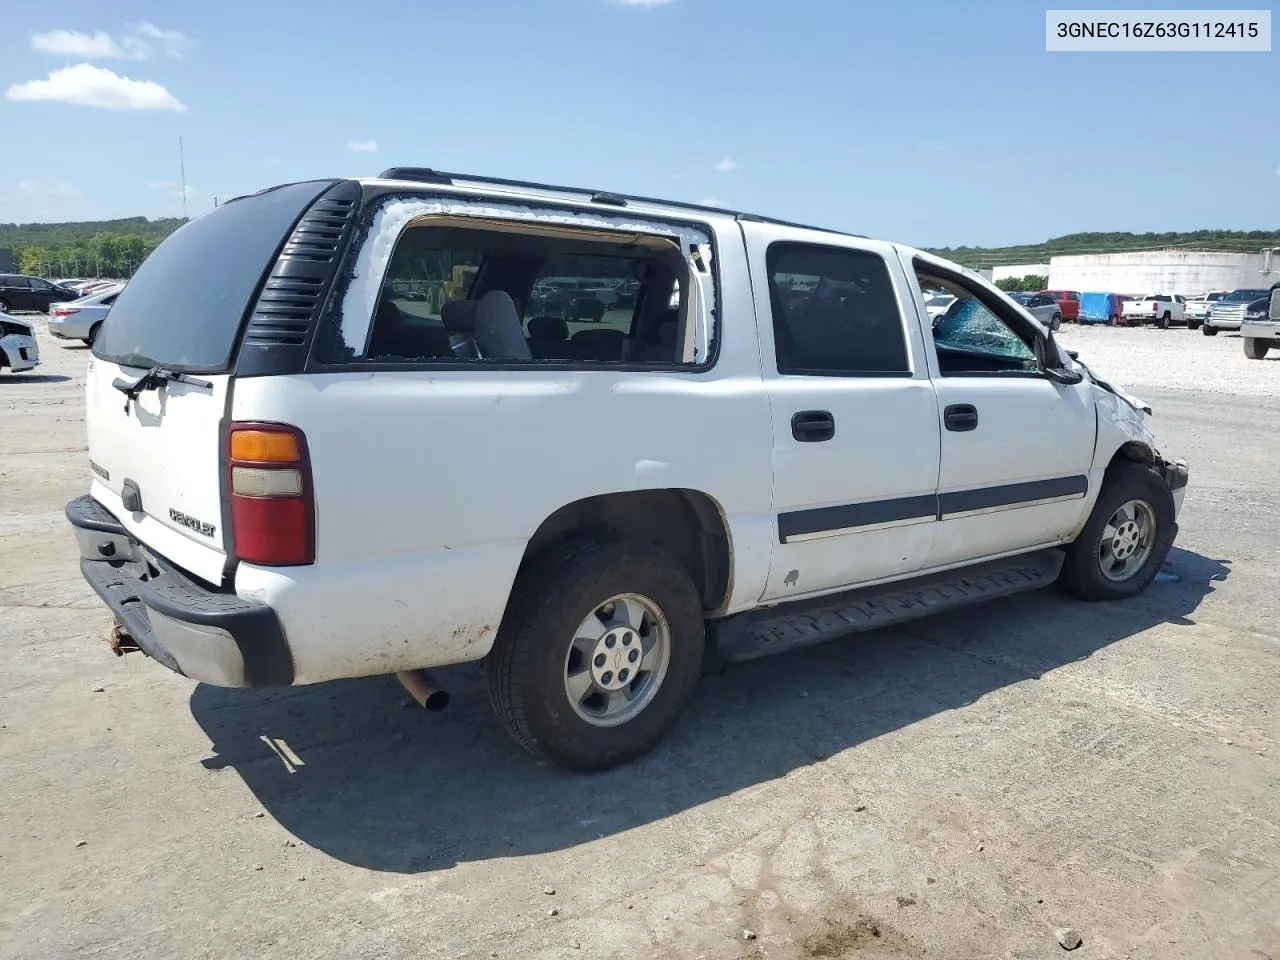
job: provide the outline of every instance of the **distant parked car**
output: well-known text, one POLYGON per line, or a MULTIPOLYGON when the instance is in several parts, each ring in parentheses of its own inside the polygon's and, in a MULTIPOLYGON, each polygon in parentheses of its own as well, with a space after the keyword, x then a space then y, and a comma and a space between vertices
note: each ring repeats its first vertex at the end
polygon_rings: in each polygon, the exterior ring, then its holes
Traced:
POLYGON ((1131 325, 1150 323, 1166 330, 1175 323, 1185 323, 1185 296, 1170 294, 1152 294, 1137 300, 1126 302, 1123 306, 1123 315, 1126 322, 1131 325))
POLYGON ((70 289, 54 284, 42 278, 16 274, 0 275, 0 313, 9 313, 13 311, 29 311, 46 312, 53 303, 69 301, 77 298, 78 294, 70 289))
POLYGON ((1264 359, 1271 348, 1280 346, 1280 283, 1276 283, 1272 287, 1268 295, 1249 304, 1240 328, 1244 344, 1245 357, 1252 359, 1264 359))
POLYGON ((118 283, 88 296, 56 306, 51 310, 48 328, 50 334, 61 339, 78 339, 88 345, 92 345, 113 303, 124 285, 118 283))
POLYGON ((1062 316, 1060 308, 1055 298, 1046 293, 1015 292, 1010 294, 1011 297, 1045 325, 1050 330, 1058 330, 1061 324, 1062 316))
POLYGON ((930 320, 935 320, 945 314, 956 299, 953 295, 944 293, 930 296, 925 300, 926 311, 930 320))
POLYGON ((1251 309, 1254 301, 1270 297, 1269 290, 1260 288, 1241 288, 1233 291, 1213 305, 1210 315, 1201 328, 1203 335, 1214 336, 1221 330, 1239 330, 1247 312, 1251 309))
POLYGON ((1078 291, 1066 290, 1043 290, 1039 293, 1047 294, 1053 297, 1058 305, 1062 320, 1068 322, 1078 322, 1079 316, 1081 295, 1078 291))
POLYGON ((1120 322, 1123 315, 1123 304, 1128 298, 1122 295, 1108 292, 1083 292, 1081 296, 1078 322, 1085 323, 1115 325, 1120 322))
POLYGON ((1230 291, 1211 291, 1195 298, 1188 299, 1186 306, 1186 316, 1189 329, 1199 328, 1209 316, 1214 304, 1228 295, 1230 291))
POLYGON ((39 362, 37 345, 32 324, 27 320, 9 315, 5 313, 0 313, 0 370, 8 368, 12 372, 23 372, 33 369, 39 362))

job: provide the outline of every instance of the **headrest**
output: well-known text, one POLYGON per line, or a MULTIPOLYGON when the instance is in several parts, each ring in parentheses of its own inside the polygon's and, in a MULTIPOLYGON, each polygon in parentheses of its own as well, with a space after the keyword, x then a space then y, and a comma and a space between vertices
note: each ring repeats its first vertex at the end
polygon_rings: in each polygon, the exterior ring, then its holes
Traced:
POLYGON ((532 317, 528 322, 528 328, 530 337, 535 340, 547 342, 557 342, 567 340, 569 333, 568 325, 565 320, 559 317, 544 316, 532 317))
POLYGON ((478 302, 469 300, 456 300, 447 302, 442 305, 440 312, 441 319, 446 329, 452 332, 461 332, 468 333, 473 332, 475 311, 478 302))
POLYGON ((674 348, 677 344, 679 329, 679 324, 675 321, 669 321, 661 324, 658 329, 658 341, 662 346, 674 348))
POLYGON ((375 327, 384 330, 395 328, 403 322, 403 315, 390 298, 384 295, 380 300, 376 309, 374 320, 375 327))

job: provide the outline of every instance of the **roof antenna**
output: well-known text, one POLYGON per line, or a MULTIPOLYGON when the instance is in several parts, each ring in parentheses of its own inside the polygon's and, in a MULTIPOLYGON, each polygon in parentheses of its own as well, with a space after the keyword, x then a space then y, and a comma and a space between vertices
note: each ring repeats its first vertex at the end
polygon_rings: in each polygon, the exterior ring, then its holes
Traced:
POLYGON ((185 163, 182 137, 179 135, 178 140, 180 159, 180 172, 183 220, 187 220, 187 199, 185 177, 185 163))

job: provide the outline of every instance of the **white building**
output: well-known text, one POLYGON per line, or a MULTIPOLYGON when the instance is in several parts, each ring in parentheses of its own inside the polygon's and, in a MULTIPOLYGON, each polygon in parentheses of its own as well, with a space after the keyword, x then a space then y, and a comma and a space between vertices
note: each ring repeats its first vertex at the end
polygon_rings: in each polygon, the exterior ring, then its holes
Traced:
POLYGON ((993 283, 1006 279, 1019 279, 1026 276, 1048 276, 1050 271, 1050 264, 1046 263, 1036 264, 1018 264, 993 267, 989 278, 993 283))
POLYGON ((1195 296, 1213 290, 1230 290, 1242 288, 1267 288, 1280 279, 1280 250, 1266 250, 1256 253, 1228 253, 1179 250, 1145 252, 1056 256, 1050 259, 1048 288, 1130 294, 1173 293, 1195 296))

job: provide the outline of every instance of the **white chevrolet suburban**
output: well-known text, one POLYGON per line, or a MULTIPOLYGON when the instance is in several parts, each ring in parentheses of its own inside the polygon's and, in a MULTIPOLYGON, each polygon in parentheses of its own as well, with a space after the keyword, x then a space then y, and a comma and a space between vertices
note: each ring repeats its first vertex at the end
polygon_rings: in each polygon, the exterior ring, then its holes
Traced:
POLYGON ((484 660, 494 707, 518 743, 568 768, 595 771, 634 759, 658 742, 696 686, 706 645, 730 661, 746 660, 1052 583, 1085 600, 1128 598, 1150 584, 1172 544, 1188 476, 1186 462, 1166 457, 1147 428, 1148 407, 1094 374, 1056 343, 1051 332, 991 284, 953 264, 909 247, 711 208, 415 168, 392 168, 377 178, 293 183, 234 200, 180 228, 150 256, 118 298, 93 349, 86 388, 90 493, 68 504, 86 578, 116 616, 115 652, 139 650, 194 680, 229 687, 300 684, 395 672, 424 707, 446 700, 424 668, 484 660), (532 290, 548 277, 639 289, 632 308, 599 321, 537 314, 532 290), (930 319, 921 290, 944 290, 956 301, 930 319))

